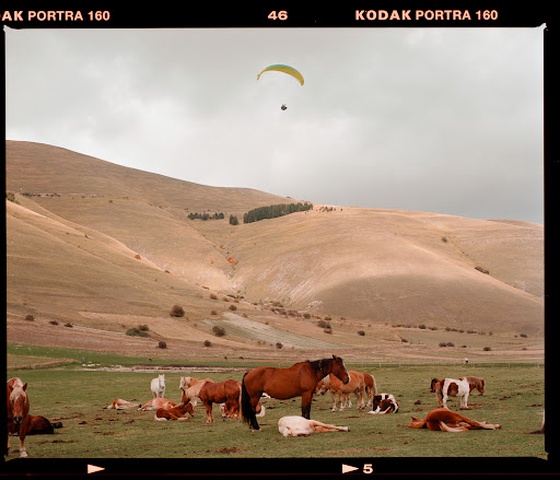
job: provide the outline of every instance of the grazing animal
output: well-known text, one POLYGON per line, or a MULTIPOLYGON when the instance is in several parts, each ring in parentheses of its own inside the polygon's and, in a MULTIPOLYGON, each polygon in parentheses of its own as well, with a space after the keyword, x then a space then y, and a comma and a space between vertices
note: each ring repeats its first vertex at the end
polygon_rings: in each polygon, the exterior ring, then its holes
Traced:
POLYGON ((154 416, 154 420, 158 421, 177 420, 188 420, 192 416, 194 416, 194 410, 192 405, 190 401, 180 404, 170 408, 158 408, 154 416))
POLYGON ((371 414, 377 414, 398 413, 399 405, 393 394, 381 393, 374 395, 372 405, 372 410, 367 413, 371 414))
POLYGON ((433 378, 431 381, 431 385, 430 389, 431 393, 435 393, 436 391, 436 386, 438 382, 443 382, 443 379, 433 378))
POLYGON ((27 434, 30 419, 29 416, 30 401, 27 392, 27 383, 24 384, 19 377, 13 377, 7 381, 7 420, 8 424, 7 433, 6 456, 9 452, 10 444, 10 432, 18 432, 20 443, 20 450, 19 448, 20 457, 27 457, 28 455, 25 446, 25 438, 27 434))
POLYGON ((346 384, 331 373, 318 382, 318 390, 323 394, 329 391, 332 401, 332 412, 337 411, 337 406, 340 411, 351 406, 350 394, 355 394, 357 401, 357 410, 365 409, 365 386, 363 374, 355 371, 348 371, 350 379, 346 384))
POLYGON ((319 381, 326 376, 332 373, 344 383, 348 383, 350 379, 347 369, 342 358, 332 354, 332 358, 300 362, 286 368, 262 366, 249 371, 244 376, 242 382, 242 416, 245 422, 249 424, 251 430, 259 431, 260 427, 256 419, 257 406, 261 396, 265 391, 272 398, 283 400, 301 396, 301 411, 304 418, 309 419, 312 400, 319 381))
POLYGON ((434 384, 434 380, 432 380, 439 406, 447 407, 447 401, 450 396, 457 396, 460 400, 460 409, 469 409, 468 404, 468 398, 471 391, 477 389, 481 395, 484 393, 485 386, 485 382, 483 378, 472 376, 467 376, 456 379, 450 378, 446 378, 439 380, 434 384))
POLYGON ((176 403, 172 401, 165 398, 157 397, 147 402, 141 407, 137 410, 147 411, 145 410, 156 410, 160 408, 170 408, 176 406, 176 403))
POLYGON ((413 417, 409 425, 410 428, 426 428, 432 431, 457 432, 480 429, 491 430, 501 429, 500 424, 492 424, 485 422, 481 422, 470 419, 458 413, 443 407, 439 407, 428 413, 424 419, 418 419, 413 417))
POLYGON ((127 409, 138 408, 142 407, 142 404, 130 402, 131 401, 124 400, 120 398, 116 398, 111 404, 106 407, 106 409, 110 409, 121 410, 127 409))
POLYGON ((154 398, 163 398, 165 394, 165 376, 164 374, 160 374, 155 378, 151 380, 151 390, 154 398))
POLYGON ((214 403, 227 403, 226 409, 229 412, 239 411, 239 409, 241 398, 241 382, 234 380, 227 380, 222 382, 205 382, 201 388, 198 396, 205 407, 206 413, 206 422, 211 424, 214 420, 212 410, 214 403))
POLYGON ((315 420, 307 419, 301 416, 284 416, 278 420, 278 428, 281 434, 285 437, 307 436, 316 433, 342 431, 349 431, 349 427, 345 426, 339 426, 328 424, 315 420))

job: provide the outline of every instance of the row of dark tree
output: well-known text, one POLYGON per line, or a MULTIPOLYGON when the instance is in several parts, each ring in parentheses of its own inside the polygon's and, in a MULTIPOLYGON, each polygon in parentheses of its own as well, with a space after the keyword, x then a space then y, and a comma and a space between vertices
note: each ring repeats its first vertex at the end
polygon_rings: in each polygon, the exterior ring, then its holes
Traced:
MULTIPOLYGON (((277 204, 253 209, 244 214, 243 219, 243 223, 250 223, 266 219, 276 218, 282 216, 292 213, 310 210, 313 210, 313 205, 308 202, 297 202, 299 203, 281 204, 277 204)), ((196 219, 207 220, 224 219, 225 215, 221 212, 212 214, 206 213, 189 213, 188 218, 192 220, 196 219)), ((229 219, 229 223, 233 225, 238 225, 239 221, 236 215, 230 215, 229 219)))
POLYGON ((209 220, 224 219, 225 217, 224 213, 218 212, 211 214, 206 212, 204 213, 189 213, 188 218, 192 220, 197 219, 205 220, 209 220))
POLYGON ((256 208, 245 213, 243 219, 243 223, 250 223, 266 219, 276 218, 282 216, 292 213, 310 210, 313 209, 313 204, 306 202, 297 202, 299 203, 279 204, 256 208))

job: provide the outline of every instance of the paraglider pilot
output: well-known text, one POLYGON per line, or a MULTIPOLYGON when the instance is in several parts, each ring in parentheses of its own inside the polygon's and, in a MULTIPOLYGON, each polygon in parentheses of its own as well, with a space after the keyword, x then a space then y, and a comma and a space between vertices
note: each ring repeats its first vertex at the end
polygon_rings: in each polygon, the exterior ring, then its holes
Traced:
POLYGON ((287 107, 284 103, 283 105, 282 103, 281 110, 283 110, 283 111, 287 109, 287 107))

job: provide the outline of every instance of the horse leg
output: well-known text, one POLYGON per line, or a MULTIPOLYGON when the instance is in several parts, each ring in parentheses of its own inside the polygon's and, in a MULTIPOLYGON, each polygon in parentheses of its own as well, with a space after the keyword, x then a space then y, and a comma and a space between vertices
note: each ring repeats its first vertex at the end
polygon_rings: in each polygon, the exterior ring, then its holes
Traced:
POLYGON ((337 403, 335 394, 331 391, 329 391, 331 396, 332 406, 331 412, 335 412, 336 410, 337 403))
POLYGON ((313 392, 305 392, 302 396, 302 406, 301 404, 302 416, 306 419, 310 420, 310 414, 312 399, 313 392))
POLYGON ((212 409, 213 405, 212 402, 206 401, 203 402, 206 412, 206 422, 208 423, 212 423, 213 421, 212 409))
POLYGON ((347 395, 341 392, 339 392, 339 411, 342 411, 347 407, 349 403, 347 395))
POLYGON ((22 424, 20 427, 20 436, 19 434, 20 442, 20 457, 28 457, 24 443, 25 438, 26 434, 25 433, 27 426, 22 424))
POLYGON ((460 408, 461 410, 465 410, 469 409, 467 405, 468 398, 469 394, 467 392, 462 398, 461 396, 460 404, 460 408))
POLYGON ((359 391, 360 406, 359 408, 360 410, 364 409, 366 405, 365 396, 365 389, 363 386, 359 391))

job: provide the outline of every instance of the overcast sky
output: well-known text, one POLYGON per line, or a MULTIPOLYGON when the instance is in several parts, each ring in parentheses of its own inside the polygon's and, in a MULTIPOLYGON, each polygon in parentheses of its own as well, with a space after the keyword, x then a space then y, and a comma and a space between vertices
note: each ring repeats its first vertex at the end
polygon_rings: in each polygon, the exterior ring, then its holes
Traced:
POLYGON ((543 222, 543 28, 475 29, 338 29, 100 30, 6 30, 7 94, 6 139, 42 142, 60 146, 119 164, 211 186, 249 187, 302 200, 333 205, 416 210, 480 218, 503 218, 543 222), (286 74, 268 71, 257 80, 257 74, 267 65, 285 63, 299 70, 306 80, 303 86, 286 74))

